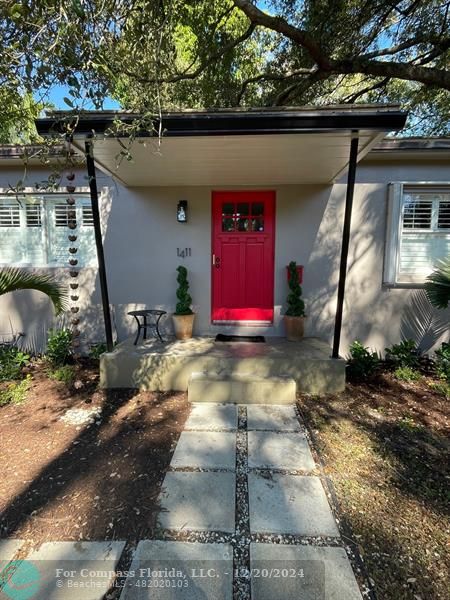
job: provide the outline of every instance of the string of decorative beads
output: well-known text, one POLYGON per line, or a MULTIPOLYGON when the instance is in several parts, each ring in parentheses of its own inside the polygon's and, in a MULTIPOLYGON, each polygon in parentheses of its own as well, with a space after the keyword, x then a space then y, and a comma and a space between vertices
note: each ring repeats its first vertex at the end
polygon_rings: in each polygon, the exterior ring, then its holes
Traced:
POLYGON ((70 307, 73 354, 75 358, 79 358, 80 354, 80 337, 81 333, 78 327, 80 320, 78 316, 79 310, 79 296, 78 292, 79 284, 78 280, 79 272, 78 260, 76 257, 78 250, 76 243, 78 238, 76 231, 77 227, 76 200, 73 195, 76 188, 73 182, 75 178, 75 174, 71 171, 66 176, 69 183, 66 187, 68 195, 66 202, 68 206, 67 215, 67 224, 70 231, 68 238, 70 245, 68 250, 69 256, 68 262, 70 266, 69 273, 71 278, 70 287, 70 299, 71 303, 70 307))

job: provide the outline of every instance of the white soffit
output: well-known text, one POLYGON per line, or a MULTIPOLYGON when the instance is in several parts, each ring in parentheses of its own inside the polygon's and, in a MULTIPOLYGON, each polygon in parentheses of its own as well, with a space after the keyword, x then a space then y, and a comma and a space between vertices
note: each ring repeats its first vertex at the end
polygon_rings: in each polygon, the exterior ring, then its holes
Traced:
MULTIPOLYGON (((97 167, 115 177, 128 187, 166 186, 265 186, 297 184, 321 184, 330 183, 343 175, 348 165, 352 132, 335 132, 331 133, 306 133, 211 136, 196 136, 136 139, 130 149, 132 160, 118 157, 122 147, 116 138, 96 139, 94 143, 94 156, 97 167)), ((369 131, 360 131, 358 161, 383 137, 384 133, 369 131)), ((75 145, 80 144, 81 151, 83 142, 75 140, 75 145)), ((127 144, 127 139, 121 139, 123 144, 127 144)))

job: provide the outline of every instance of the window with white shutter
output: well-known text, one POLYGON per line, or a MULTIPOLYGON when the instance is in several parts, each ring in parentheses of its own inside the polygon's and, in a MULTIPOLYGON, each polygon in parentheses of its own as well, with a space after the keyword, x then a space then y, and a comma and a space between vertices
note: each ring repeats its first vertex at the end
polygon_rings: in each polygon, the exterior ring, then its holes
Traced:
POLYGON ((69 247, 76 245, 78 249, 76 257, 80 266, 96 265, 95 241, 90 198, 85 195, 75 195, 75 205, 67 205, 66 200, 67 196, 59 194, 41 194, 0 195, 0 265, 45 266, 68 266, 69 247), (67 237, 74 232, 77 236, 77 244, 72 244, 67 237), (76 223, 76 229, 71 229, 70 225, 76 223))
POLYGON ((384 275, 384 284, 421 284, 432 271, 438 260, 450 256, 450 186, 426 184, 421 185, 391 184, 389 197, 388 218, 384 275))

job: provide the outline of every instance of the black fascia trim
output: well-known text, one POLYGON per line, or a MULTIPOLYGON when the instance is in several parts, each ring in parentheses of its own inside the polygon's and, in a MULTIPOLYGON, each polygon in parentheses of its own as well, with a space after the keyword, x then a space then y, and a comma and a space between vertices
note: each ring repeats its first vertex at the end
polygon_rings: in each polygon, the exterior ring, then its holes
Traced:
MULTIPOLYGON (((402 129, 406 122, 407 114, 401 110, 366 114, 337 114, 327 115, 313 114, 258 114, 248 113, 226 114, 200 113, 169 114, 162 117, 163 135, 167 137, 272 134, 295 133, 311 133, 360 130, 385 131, 396 131, 402 129)), ((81 135, 103 134, 113 125, 112 118, 93 117, 79 118, 74 137, 81 135)), ((36 119, 37 132, 42 135, 64 132, 64 124, 70 120, 70 116, 64 121, 50 118, 36 119)), ((137 137, 153 137, 157 135, 155 132, 141 131, 137 137)), ((133 117, 119 116, 121 121, 129 126, 133 121, 133 117)), ((159 121, 155 120, 155 130, 158 131, 159 121)), ((123 138, 128 135, 124 131, 123 138)))

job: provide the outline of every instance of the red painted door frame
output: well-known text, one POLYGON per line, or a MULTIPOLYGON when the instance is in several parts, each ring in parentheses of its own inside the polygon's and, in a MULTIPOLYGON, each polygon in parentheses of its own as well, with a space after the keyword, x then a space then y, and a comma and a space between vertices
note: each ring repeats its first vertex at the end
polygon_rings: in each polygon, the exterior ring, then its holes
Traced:
POLYGON ((274 300, 274 255, 275 233, 275 191, 252 191, 213 191, 212 196, 212 255, 211 259, 212 307, 212 322, 238 321, 273 322, 274 300))

